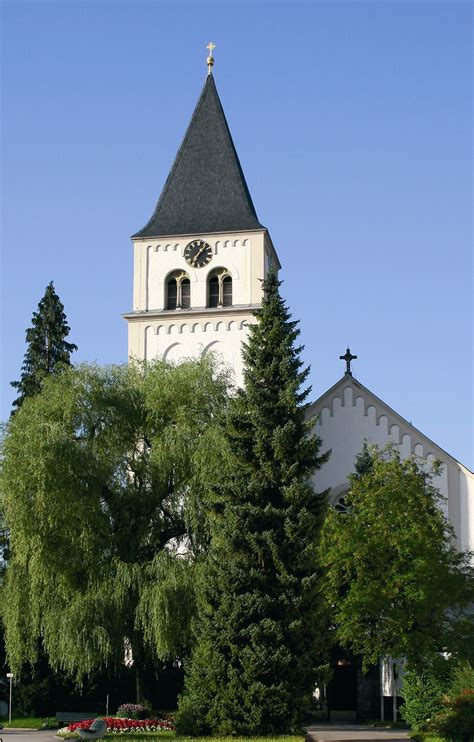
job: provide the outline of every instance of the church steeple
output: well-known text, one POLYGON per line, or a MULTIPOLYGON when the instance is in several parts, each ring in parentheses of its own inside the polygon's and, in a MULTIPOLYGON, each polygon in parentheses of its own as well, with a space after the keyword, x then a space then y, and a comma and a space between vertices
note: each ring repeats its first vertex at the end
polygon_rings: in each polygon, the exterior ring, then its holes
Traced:
POLYGON ((253 205, 218 95, 212 72, 214 60, 212 54, 215 45, 211 42, 208 46, 206 81, 181 145, 153 214, 147 225, 133 236, 134 255, 133 311, 123 315, 129 325, 129 357, 141 360, 160 358, 177 364, 185 358, 196 358, 209 353, 233 371, 236 384, 243 384, 242 344, 246 342, 250 325, 256 322, 256 313, 261 307, 263 292, 262 282, 271 268, 279 269, 280 264, 268 230, 260 224, 253 205))
POLYGON ((258 220, 218 94, 213 75, 208 74, 201 94, 179 150, 164 187, 153 215, 144 228, 135 234, 134 238, 146 238, 170 235, 191 234, 204 234, 265 229, 258 220))

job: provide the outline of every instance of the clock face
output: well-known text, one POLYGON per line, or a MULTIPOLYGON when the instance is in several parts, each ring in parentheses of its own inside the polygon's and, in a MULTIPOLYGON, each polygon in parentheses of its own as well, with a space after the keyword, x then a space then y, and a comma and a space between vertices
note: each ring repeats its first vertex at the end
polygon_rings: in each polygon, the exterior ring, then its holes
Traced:
POLYGON ((184 256, 188 264, 194 267, 202 267, 208 264, 212 258, 212 249, 210 245, 202 240, 194 240, 187 245, 184 251, 184 256))

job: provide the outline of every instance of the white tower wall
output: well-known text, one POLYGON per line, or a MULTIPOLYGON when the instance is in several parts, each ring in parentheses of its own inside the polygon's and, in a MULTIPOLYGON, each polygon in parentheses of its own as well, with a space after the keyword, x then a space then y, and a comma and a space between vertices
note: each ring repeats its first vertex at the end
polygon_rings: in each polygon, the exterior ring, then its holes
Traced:
POLYGON ((248 333, 248 325, 255 322, 254 312, 262 303, 262 282, 270 266, 278 266, 278 260, 267 232, 262 230, 244 233, 206 234, 134 240, 134 269, 133 312, 124 315, 129 324, 129 359, 148 360, 163 358, 174 362, 212 352, 216 359, 232 369, 235 383, 240 386, 243 382, 242 371, 241 346, 248 333), (176 270, 183 270, 189 276, 191 297, 189 309, 166 310, 166 284, 168 276, 176 270), (232 276, 232 306, 208 308, 208 283, 210 275, 217 268, 225 268, 232 276), (212 247, 212 259, 204 268, 194 268, 187 263, 184 256, 185 247, 195 239, 201 239, 212 247))

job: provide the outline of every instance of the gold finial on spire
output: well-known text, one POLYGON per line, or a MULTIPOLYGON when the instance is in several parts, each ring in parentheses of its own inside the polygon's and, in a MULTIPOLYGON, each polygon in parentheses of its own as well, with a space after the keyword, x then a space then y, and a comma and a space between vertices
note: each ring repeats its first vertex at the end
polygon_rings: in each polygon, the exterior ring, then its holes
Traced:
POLYGON ((213 51, 216 47, 216 45, 211 41, 206 47, 209 51, 209 56, 207 57, 208 75, 210 75, 212 70, 212 66, 214 65, 213 51))

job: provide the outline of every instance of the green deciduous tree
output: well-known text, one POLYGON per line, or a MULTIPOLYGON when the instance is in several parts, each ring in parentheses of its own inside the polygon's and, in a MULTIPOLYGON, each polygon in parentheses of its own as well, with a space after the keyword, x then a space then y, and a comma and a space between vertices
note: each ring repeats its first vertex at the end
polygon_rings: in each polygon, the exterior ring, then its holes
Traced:
POLYGON ((19 392, 19 396, 13 403, 14 408, 19 409, 26 398, 33 396, 40 391, 44 378, 66 366, 70 365, 70 354, 77 349, 77 345, 65 341, 70 331, 66 318, 63 305, 55 291, 53 281, 46 288, 45 293, 38 305, 37 311, 33 313, 32 325, 26 332, 27 349, 24 358, 20 380, 10 383, 19 392))
POLYGON ((473 575, 467 554, 458 553, 453 532, 441 508, 441 497, 433 482, 440 471, 440 463, 428 465, 413 457, 403 461, 394 447, 382 451, 372 448, 370 465, 365 451, 355 474, 350 479, 350 490, 346 497, 347 511, 342 513, 331 509, 325 522, 320 548, 321 561, 325 571, 323 593, 333 617, 335 641, 363 657, 365 667, 377 661, 379 655, 404 656, 413 667, 420 667, 428 656, 445 649, 461 656, 472 651, 473 623, 468 607, 473 598, 473 575))
POLYGON ((178 729, 191 733, 275 734, 298 728, 313 687, 321 638, 317 594, 316 544, 325 510, 326 496, 315 491, 310 478, 329 456, 319 454, 320 442, 305 419, 305 401, 310 389, 301 388, 307 378, 296 342, 299 332, 279 294, 279 283, 274 273, 266 280, 263 304, 243 351, 245 387, 232 400, 226 422, 225 438, 230 452, 228 461, 209 496, 210 512, 210 544, 208 558, 203 562, 200 575, 200 619, 196 627, 197 639, 178 716, 178 729))
POLYGON ((96 668, 123 660, 125 637, 131 644, 137 669, 145 667, 149 656, 174 659, 186 651, 189 641, 189 618, 194 606, 193 555, 199 547, 197 530, 193 528, 202 483, 221 443, 213 427, 226 402, 226 378, 214 374, 210 361, 202 360, 173 367, 163 362, 142 366, 100 368, 84 366, 45 379, 41 393, 25 401, 9 422, 3 444, 0 488, 11 533, 11 556, 4 587, 8 599, 2 603, 8 658, 13 671, 18 671, 24 661, 36 662, 39 641, 51 665, 80 677, 96 668))

